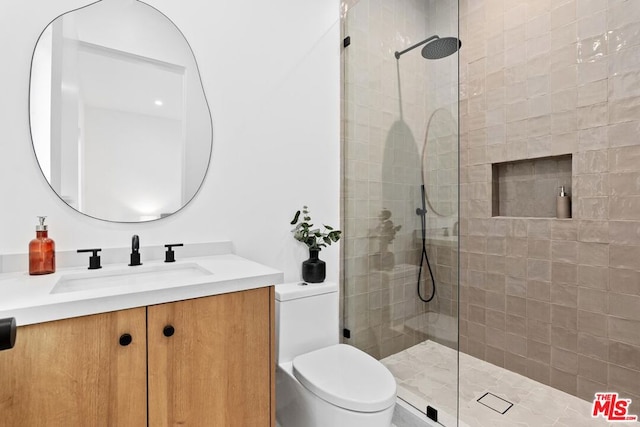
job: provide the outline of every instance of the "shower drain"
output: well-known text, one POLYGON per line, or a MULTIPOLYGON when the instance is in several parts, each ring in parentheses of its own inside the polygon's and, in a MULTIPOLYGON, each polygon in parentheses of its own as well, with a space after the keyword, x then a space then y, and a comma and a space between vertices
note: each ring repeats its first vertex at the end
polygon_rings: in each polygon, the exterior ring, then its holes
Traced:
POLYGON ((487 407, 501 414, 505 414, 513 405, 513 403, 499 397, 487 391, 484 395, 477 399, 477 403, 478 402, 487 407))

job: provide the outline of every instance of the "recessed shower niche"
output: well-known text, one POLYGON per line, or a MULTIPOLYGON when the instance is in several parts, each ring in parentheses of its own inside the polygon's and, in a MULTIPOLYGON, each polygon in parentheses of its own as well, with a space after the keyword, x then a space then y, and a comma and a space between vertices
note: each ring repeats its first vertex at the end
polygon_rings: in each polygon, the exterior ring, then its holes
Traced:
POLYGON ((556 217, 556 198, 560 191, 560 186, 564 186, 567 193, 571 196, 572 182, 572 154, 499 163, 492 164, 492 216, 525 217, 532 217, 551 218, 556 217))

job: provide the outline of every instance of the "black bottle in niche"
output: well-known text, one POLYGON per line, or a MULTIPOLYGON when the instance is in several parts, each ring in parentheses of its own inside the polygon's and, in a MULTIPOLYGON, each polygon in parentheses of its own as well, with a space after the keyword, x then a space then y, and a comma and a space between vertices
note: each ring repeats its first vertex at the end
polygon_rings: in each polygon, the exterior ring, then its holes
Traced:
POLYGON ((326 276, 326 263, 319 259, 319 249, 313 249, 309 249, 310 258, 302 263, 302 277, 305 282, 310 283, 320 283, 324 281, 326 276))

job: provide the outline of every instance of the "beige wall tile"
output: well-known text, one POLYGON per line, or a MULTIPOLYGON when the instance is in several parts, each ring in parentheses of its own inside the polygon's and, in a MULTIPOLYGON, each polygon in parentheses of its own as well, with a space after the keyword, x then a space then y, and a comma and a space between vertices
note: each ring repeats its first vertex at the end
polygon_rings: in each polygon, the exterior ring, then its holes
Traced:
POLYGON ((611 341, 609 347, 609 362, 627 368, 640 371, 640 346, 634 346, 624 343, 613 341, 611 341))
POLYGON ((600 243, 594 243, 580 242, 578 248, 578 259, 580 264, 604 266, 608 266, 609 252, 609 245, 600 243))
POLYGON ((513 372, 518 373, 522 375, 526 375, 527 369, 527 361, 526 357, 514 354, 507 351, 505 353, 505 368, 513 372))
POLYGON ((579 355, 577 362, 578 375, 585 378, 588 378, 599 383, 606 384, 608 380, 608 364, 604 361, 586 356, 579 355))
POLYGON ((596 151, 590 151, 578 153, 574 156, 574 174, 581 174, 604 173, 609 171, 608 154, 607 150, 598 150, 596 151))
POLYGON ((575 395, 577 392, 577 375, 569 373, 557 368, 552 366, 550 373, 550 385, 555 388, 568 393, 575 395))
POLYGON ((609 215, 609 197, 580 197, 576 200, 572 200, 572 214, 575 218, 582 219, 593 219, 597 220, 608 219, 609 215))
POLYGON ((549 303, 551 294, 551 283, 540 281, 532 280, 527 282, 527 298, 544 302, 549 303))
POLYGON ((527 356, 527 342, 526 338, 518 334, 507 333, 505 336, 506 348, 509 353, 518 355, 523 356, 527 356))
POLYGON ((506 237, 506 253, 508 257, 522 257, 526 258, 528 251, 528 239, 524 238, 506 237))
POLYGON ((640 346, 640 321, 624 319, 615 317, 610 317, 608 320, 608 334, 609 338, 618 341, 633 345, 640 346))
POLYGON ((640 164, 640 146, 627 146, 629 147, 613 148, 609 149, 608 155, 609 167, 609 172, 613 173, 622 172, 638 172, 638 164, 640 164))
POLYGON ((585 400, 590 401, 594 400, 595 393, 599 392, 602 390, 608 389, 606 383, 599 383, 591 380, 582 376, 578 376, 578 385, 577 396, 585 400))
POLYGON ((577 308, 577 288, 575 285, 556 283, 552 283, 551 290, 551 302, 554 304, 559 305, 570 308, 577 308))
POLYGON ((611 196, 609 199, 609 208, 608 206, 610 220, 629 220, 640 221, 640 196, 631 196, 625 197, 611 196))
MULTIPOLYGON (((506 314, 506 332, 511 333, 517 335, 521 337, 526 337, 526 318, 522 316, 514 314, 506 314)), ((522 315, 526 314, 523 311, 522 315)))
POLYGON ((555 240, 551 242, 551 260, 555 262, 577 263, 578 258, 577 255, 578 246, 577 242, 571 241, 557 241, 555 240))
POLYGON ((612 364, 609 364, 609 384, 624 392, 638 393, 638 384, 640 384, 640 371, 629 369, 612 364))
POLYGON ((532 360, 545 364, 550 364, 551 354, 551 347, 547 344, 540 343, 532 340, 528 340, 527 345, 527 357, 532 360))
POLYGON ((542 321, 534 319, 528 318, 527 321, 527 332, 526 336, 528 340, 539 342, 537 343, 550 344, 551 342, 551 324, 547 321, 542 321))
POLYGON ((640 246, 640 221, 610 221, 608 229, 609 242, 618 245, 623 245, 640 246))
POLYGON ((552 270, 551 279, 553 283, 573 284, 577 283, 577 264, 572 264, 557 262, 552 262, 552 270))
POLYGON ((558 348, 551 348, 551 366, 559 370, 570 374, 577 375, 578 371, 578 360, 577 353, 562 349, 558 348))
POLYGON ((550 259, 551 240, 542 240, 530 238, 528 240, 528 258, 533 258, 546 260, 550 259))
MULTIPOLYGON (((578 299, 579 319, 581 311, 583 310, 595 313, 600 313, 604 314, 607 313, 608 305, 608 299, 609 295, 607 291, 589 288, 579 287, 578 290, 578 299)), ((579 330, 587 330, 580 326, 580 320, 579 323, 579 330)), ((606 317, 603 317, 603 320, 606 325, 606 317)))
POLYGON ((631 295, 640 295, 640 272, 634 270, 619 268, 609 268, 609 286, 611 291, 631 295))
POLYGON ((527 261, 527 278, 533 280, 550 281, 551 279, 551 263, 545 260, 529 259, 527 261))
POLYGON ((526 303, 526 314, 528 319, 538 320, 539 321, 549 323, 551 320, 551 311, 550 304, 546 302, 528 299, 526 303))
POLYGON ((609 250, 609 266, 617 268, 628 268, 640 270, 640 247, 636 246, 627 246, 615 245, 611 244, 609 250))
POLYGON ((636 171, 632 172, 616 173, 609 173, 609 185, 610 195, 620 197, 636 196, 640 195, 640 173, 636 171))
POLYGON ((606 338, 600 337, 584 332, 578 332, 578 353, 582 355, 598 359, 604 361, 608 361, 609 345, 609 340, 606 338))
POLYGON ((606 267, 583 265, 578 265, 578 286, 593 288, 597 289, 606 290, 609 288, 609 269, 606 267))
POLYGON ((507 276, 505 280, 505 291, 508 297, 509 296, 526 297, 527 293, 527 281, 523 278, 519 278, 511 276, 507 276))
POLYGON ((587 311, 580 309, 578 311, 578 331, 588 333, 595 336, 606 338, 608 334, 607 326, 610 320, 605 314, 592 311, 587 311))
POLYGON ((573 330, 577 330, 577 308, 566 307, 556 304, 551 304, 551 321, 554 326, 562 327, 566 329, 573 330))
POLYGON ((640 138, 637 137, 640 133, 640 121, 634 120, 636 121, 632 121, 614 124, 607 127, 607 138, 611 147, 627 146, 640 144, 640 138))
POLYGON ((577 234, 578 226, 577 221, 573 220, 559 220, 551 222, 551 238, 554 240, 565 240, 572 241, 577 240, 577 234))
POLYGON ((640 296, 636 296, 614 293, 608 293, 608 313, 614 316, 632 320, 640 321, 640 296))
POLYGON ((550 380, 550 365, 538 361, 528 357, 526 362, 527 364, 527 371, 526 375, 531 378, 544 384, 549 384, 550 380))
POLYGON ((586 242, 609 243, 609 221, 600 221, 582 220, 578 222, 578 240, 582 242, 586 242))
POLYGON ((574 352, 577 352, 577 338, 578 334, 577 331, 573 331, 552 325, 551 328, 551 346, 554 348, 559 348, 574 352))

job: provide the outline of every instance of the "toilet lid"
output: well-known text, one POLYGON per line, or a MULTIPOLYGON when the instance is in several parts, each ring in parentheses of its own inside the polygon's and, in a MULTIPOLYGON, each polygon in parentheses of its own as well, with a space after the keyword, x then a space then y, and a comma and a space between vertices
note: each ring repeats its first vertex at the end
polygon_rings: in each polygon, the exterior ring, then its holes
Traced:
POLYGON ((396 393, 396 383, 391 373, 378 361, 355 347, 343 344, 338 344, 298 356, 293 361, 293 371, 296 378, 310 391, 327 402, 345 409, 361 412, 377 412, 388 408, 395 403, 396 393))

